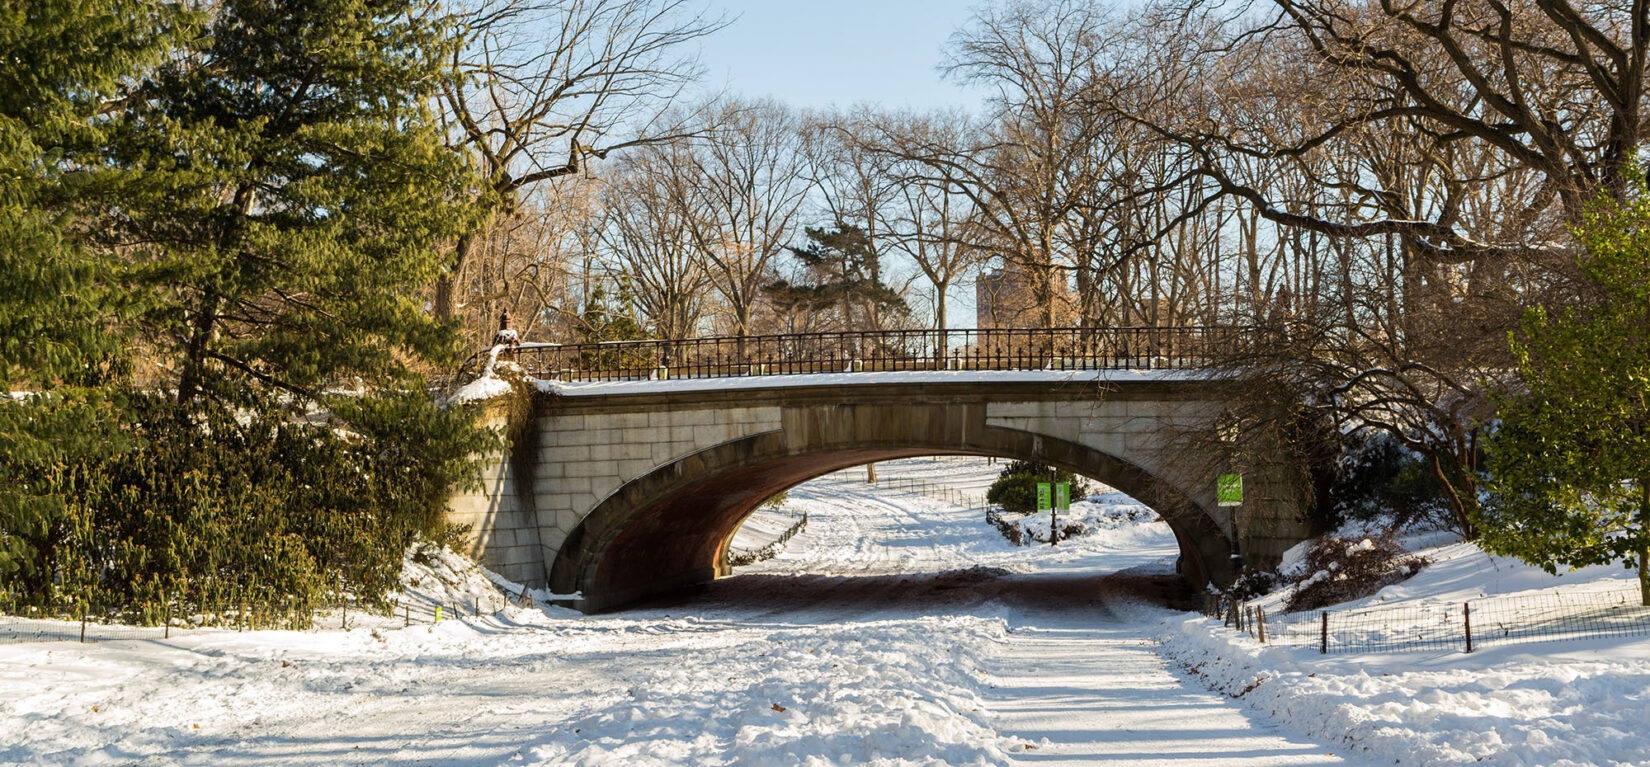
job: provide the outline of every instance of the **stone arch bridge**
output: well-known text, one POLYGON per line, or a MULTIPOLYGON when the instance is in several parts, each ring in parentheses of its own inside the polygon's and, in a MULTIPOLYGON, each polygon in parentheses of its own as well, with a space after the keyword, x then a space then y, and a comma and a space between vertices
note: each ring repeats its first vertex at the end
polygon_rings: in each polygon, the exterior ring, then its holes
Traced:
MULTIPOLYGON (((585 611, 607 610, 724 576, 726 548, 742 520, 770 496, 816 476, 856 465, 905 457, 948 454, 1035 459, 1094 478, 1151 506, 1170 524, 1181 546, 1180 571, 1193 582, 1228 583, 1234 575, 1229 559, 1235 538, 1250 565, 1274 566, 1284 550, 1310 534, 1286 465, 1252 467, 1245 477, 1245 502, 1235 526, 1231 510, 1214 505, 1216 467, 1188 446, 1213 433, 1226 409, 1223 383, 1192 370, 1155 367, 1169 358, 1150 357, 1151 371, 1091 369, 1104 366, 1065 356, 1034 370, 981 370, 932 355, 927 367, 853 363, 824 374, 676 379, 649 358, 650 380, 539 384, 524 407, 489 406, 495 424, 514 417, 512 448, 488 462, 483 490, 454 497, 448 519, 472 526, 468 543, 475 558, 508 578, 579 596, 570 604, 585 611)), ((528 363, 528 373, 549 376, 557 371, 528 363)), ((556 347, 563 359, 574 347, 556 347)))

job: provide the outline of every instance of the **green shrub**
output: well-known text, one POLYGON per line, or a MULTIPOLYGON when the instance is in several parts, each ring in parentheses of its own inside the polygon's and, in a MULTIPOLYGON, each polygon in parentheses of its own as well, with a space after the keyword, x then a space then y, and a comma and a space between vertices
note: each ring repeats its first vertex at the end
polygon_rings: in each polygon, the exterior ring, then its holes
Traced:
POLYGON ((1009 463, 987 491, 987 501, 1007 511, 1022 513, 1030 513, 1037 510, 1037 484, 1044 482, 1065 482, 1071 484, 1071 500, 1085 498, 1089 491, 1085 480, 1069 471, 1057 470, 1038 462, 1017 460, 1009 463))
POLYGON ((273 403, 251 406, 231 417, 219 408, 181 407, 163 396, 132 395, 118 425, 133 441, 126 449, 110 452, 86 451, 12 463, 0 471, 11 489, 0 501, 0 542, 7 554, 0 582, 13 607, 32 606, 53 613, 152 623, 168 609, 178 616, 203 615, 204 620, 245 609, 265 619, 293 615, 305 625, 312 610, 346 596, 369 606, 378 605, 397 585, 403 551, 415 538, 439 535, 445 499, 455 486, 476 480, 472 455, 496 445, 496 436, 474 427, 472 412, 438 409, 418 393, 357 398, 332 402, 335 423, 320 425, 297 421, 273 403), (10 512, 30 507, 50 513, 27 516, 10 512))

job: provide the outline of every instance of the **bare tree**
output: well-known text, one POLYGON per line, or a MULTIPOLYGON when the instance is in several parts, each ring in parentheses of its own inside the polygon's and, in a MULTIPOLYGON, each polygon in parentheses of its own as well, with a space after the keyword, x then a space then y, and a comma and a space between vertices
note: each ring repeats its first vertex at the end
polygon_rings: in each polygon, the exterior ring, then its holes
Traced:
MULTIPOLYGON (((450 61, 454 81, 444 88, 444 105, 453 143, 471 152, 478 161, 476 194, 484 217, 516 215, 523 191, 539 183, 577 173, 591 160, 625 148, 674 141, 703 129, 703 121, 670 108, 683 89, 700 74, 693 43, 725 26, 723 20, 709 17, 687 0, 485 0, 479 6, 463 9, 464 26, 450 61)), ((435 285, 433 311, 440 317, 452 316, 457 304, 453 292, 476 251, 477 239, 465 236, 456 243, 446 273, 435 285)))
POLYGON ((709 111, 716 128, 686 154, 692 180, 684 204, 690 207, 694 241, 715 290, 721 295, 733 335, 744 336, 752 333, 754 317, 776 261, 795 234, 798 216, 808 192, 808 175, 805 160, 799 150, 800 133, 797 118, 789 108, 770 99, 746 103, 724 101, 709 111))
POLYGON ((923 168, 911 181, 943 187, 967 197, 974 210, 982 242, 1024 273, 1043 326, 1059 325, 1071 258, 1064 232, 1070 216, 1098 179, 1083 171, 1098 125, 1085 92, 1097 60, 1105 58, 1109 13, 1078 0, 1025 0, 985 9, 973 25, 957 35, 947 68, 954 76, 992 90, 988 116, 980 122, 955 116, 960 131, 909 130, 887 121, 867 133, 868 143, 923 168))
MULTIPOLYGON (((888 285, 892 277, 884 257, 889 254, 894 235, 891 225, 900 194, 901 177, 893 169, 897 159, 868 146, 859 139, 879 116, 868 107, 858 107, 846 113, 803 115, 803 150, 806 156, 821 216, 837 228, 852 227, 862 231, 870 262, 864 265, 864 275, 873 285, 888 285)), ((907 321, 908 310, 888 311, 900 307, 885 301, 860 302, 858 317, 844 318, 851 329, 882 330, 907 321)))
POLYGON ((656 338, 685 339, 698 332, 706 307, 710 277, 696 245, 695 228, 701 224, 692 205, 690 163, 681 144, 647 146, 624 159, 602 199, 608 216, 603 235, 607 250, 614 255, 615 266, 629 277, 634 297, 656 338))
MULTIPOLYGON (((897 250, 908 257, 931 286, 934 326, 943 332, 949 324, 948 293, 982 264, 987 254, 973 231, 977 226, 971 199, 956 186, 933 181, 916 162, 899 161, 884 169, 895 198, 887 213, 887 235, 897 250)), ((956 130, 955 124, 942 115, 908 115, 892 118, 906 124, 890 126, 900 134, 913 133, 931 135, 937 143, 959 145, 963 144, 961 135, 943 136, 947 132, 956 130)))
POLYGON ((574 178, 565 183, 525 190, 514 215, 495 218, 472 238, 470 262, 455 285, 455 291, 467 297, 463 305, 455 308, 454 315, 463 318, 477 347, 491 338, 500 309, 507 309, 518 319, 524 340, 544 340, 558 320, 577 315, 579 285, 574 278, 576 261, 593 248, 601 216, 599 185, 588 179, 574 178))
MULTIPOLYGON (((1643 108, 1650 29, 1646 0, 1576 6, 1565 0, 1474 0, 1434 3, 1395 3, 1388 0, 1272 0, 1269 11, 1245 13, 1246 5, 1213 0, 1160 9, 1151 23, 1181 35, 1176 54, 1192 66, 1157 93, 1160 109, 1136 117, 1205 158, 1201 171, 1223 194, 1243 198, 1271 222, 1330 235, 1376 237, 1393 234, 1434 261, 1523 258, 1568 247, 1554 221, 1578 221, 1595 194, 1622 195, 1630 158, 1650 128, 1643 108), (1321 151, 1375 125, 1417 132, 1431 152, 1466 144, 1495 155, 1487 167, 1526 168, 1540 174, 1540 182, 1503 225, 1483 232, 1463 218, 1459 200, 1447 197, 1423 218, 1390 209, 1399 200, 1364 176, 1334 179, 1361 192, 1353 208, 1308 214, 1257 190, 1232 173, 1228 157, 1286 160, 1321 151), (1242 110, 1221 109, 1235 98, 1285 107, 1287 120, 1274 113, 1265 126, 1242 121, 1242 110)), ((1459 173, 1455 192, 1496 179, 1459 173)))

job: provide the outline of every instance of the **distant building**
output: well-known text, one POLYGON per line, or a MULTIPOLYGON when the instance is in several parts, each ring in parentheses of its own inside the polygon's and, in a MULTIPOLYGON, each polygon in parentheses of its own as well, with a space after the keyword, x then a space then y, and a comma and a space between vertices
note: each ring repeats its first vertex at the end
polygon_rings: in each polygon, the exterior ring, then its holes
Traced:
MULTIPOLYGON (((976 327, 983 329, 1002 328, 1044 328, 1044 312, 1037 300, 1030 275, 1019 265, 1011 261, 1003 267, 983 275, 976 281, 976 327)), ((1072 293, 1068 284, 1060 278, 1064 273, 1058 272, 1052 298, 1054 305, 1054 326, 1070 326, 1076 318, 1072 293)))

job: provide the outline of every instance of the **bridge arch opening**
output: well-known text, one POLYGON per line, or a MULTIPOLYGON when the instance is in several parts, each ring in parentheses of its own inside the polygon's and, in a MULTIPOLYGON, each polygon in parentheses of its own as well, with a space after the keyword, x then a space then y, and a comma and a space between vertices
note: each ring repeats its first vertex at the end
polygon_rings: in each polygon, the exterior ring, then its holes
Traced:
POLYGON ((1227 556, 1231 545, 1218 523, 1192 499, 1127 460, 1073 442, 1013 429, 988 428, 963 437, 857 440, 835 440, 800 451, 788 444, 782 432, 769 432, 727 442, 681 457, 626 483, 596 506, 565 540, 550 570, 550 586, 557 592, 582 594, 574 606, 587 611, 607 610, 710 581, 731 571, 725 564, 727 547, 740 524, 768 498, 820 476, 865 464, 932 455, 965 455, 1034 460, 1088 477, 1128 495, 1155 511, 1174 533, 1181 550, 1181 574, 1194 584, 1229 579, 1227 556))

